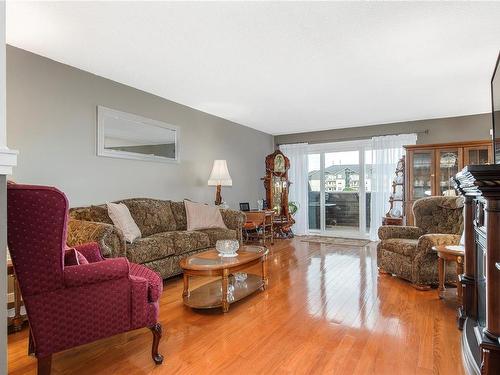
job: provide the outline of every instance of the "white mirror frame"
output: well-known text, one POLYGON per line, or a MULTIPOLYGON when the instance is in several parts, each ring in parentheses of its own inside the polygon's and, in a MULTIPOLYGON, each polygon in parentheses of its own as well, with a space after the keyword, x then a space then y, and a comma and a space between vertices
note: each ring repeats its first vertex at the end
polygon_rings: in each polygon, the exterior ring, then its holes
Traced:
POLYGON ((180 131, 179 127, 159 121, 128 113, 101 106, 97 106, 97 155, 99 156, 117 158, 138 160, 171 163, 179 163, 180 159, 179 146, 180 131), (148 126, 155 126, 175 131, 175 158, 169 158, 161 156, 143 154, 131 152, 107 149, 105 148, 104 129, 104 118, 109 116, 135 122, 141 123, 148 126))

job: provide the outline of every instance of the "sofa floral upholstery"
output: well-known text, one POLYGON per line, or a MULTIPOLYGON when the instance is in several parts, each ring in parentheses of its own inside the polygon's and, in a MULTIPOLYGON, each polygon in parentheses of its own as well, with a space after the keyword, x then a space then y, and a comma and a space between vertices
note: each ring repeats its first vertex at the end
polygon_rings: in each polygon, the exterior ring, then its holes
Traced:
POLYGON ((216 241, 220 239, 238 239, 242 244, 242 227, 246 217, 242 212, 226 209, 221 209, 221 214, 228 229, 219 228, 194 231, 187 231, 187 221, 184 203, 146 198, 133 198, 115 202, 124 203, 128 208, 134 220, 141 231, 142 237, 131 243, 126 243, 120 230, 113 225, 108 215, 105 205, 71 208, 69 214, 70 218, 68 226, 68 245, 73 246, 92 241, 98 243, 102 250, 103 256, 111 258, 125 256, 132 262, 141 264, 157 272, 164 278, 170 277, 182 272, 178 264, 181 259, 214 246, 216 241))
POLYGON ((88 242, 97 242, 101 249, 103 256, 108 257, 123 257, 126 253, 126 244, 122 232, 117 228, 110 224, 104 222, 70 219, 68 223, 68 236, 67 240, 72 246, 88 242))
MULTIPOLYGON (((424 288, 429 286, 438 284, 438 273, 437 269, 438 257, 431 247, 439 245, 458 245, 463 229, 463 198, 451 197, 426 197, 416 201, 413 206, 413 210, 416 226, 381 226, 378 231, 380 241, 377 246, 377 260, 379 269, 398 276, 411 282, 416 286, 424 288)), ((446 282, 455 282, 457 277, 455 267, 447 267, 446 282)))

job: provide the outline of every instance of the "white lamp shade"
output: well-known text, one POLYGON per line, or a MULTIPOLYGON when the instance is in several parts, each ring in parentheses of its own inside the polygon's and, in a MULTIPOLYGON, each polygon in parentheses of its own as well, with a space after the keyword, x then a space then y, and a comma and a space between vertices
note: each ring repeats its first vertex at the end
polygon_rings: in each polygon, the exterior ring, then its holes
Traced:
POLYGON ((226 160, 214 160, 212 171, 209 178, 208 183, 209 186, 215 186, 219 185, 224 186, 232 186, 232 180, 228 170, 226 160))

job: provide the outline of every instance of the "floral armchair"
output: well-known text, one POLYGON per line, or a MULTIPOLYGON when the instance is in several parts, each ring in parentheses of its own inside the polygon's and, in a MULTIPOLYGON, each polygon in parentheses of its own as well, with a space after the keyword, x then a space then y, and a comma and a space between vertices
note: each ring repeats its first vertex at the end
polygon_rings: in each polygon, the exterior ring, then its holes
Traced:
MULTIPOLYGON (((380 273, 389 273, 410 281, 417 289, 426 290, 432 285, 438 284, 437 255, 432 249, 433 246, 442 245, 458 245, 463 231, 463 198, 451 197, 426 197, 416 201, 413 206, 413 211, 415 219, 415 226, 395 226, 391 225, 381 226, 378 231, 380 241, 377 246, 377 260, 380 273)), ((457 276, 453 267, 447 267, 446 282, 455 282, 457 276)))
POLYGON ((27 312, 30 328, 30 352, 38 358, 38 375, 50 374, 52 353, 64 350, 109 336, 144 327, 150 328, 153 334, 152 357, 155 364, 160 364, 164 358, 158 352, 158 346, 161 336, 161 326, 158 321, 159 301, 163 286, 161 278, 154 272, 140 265, 131 263, 125 258, 103 259, 97 243, 82 244, 70 249, 66 249, 66 237, 68 214, 68 201, 63 193, 51 187, 9 184, 7 198, 8 246, 27 312), (76 255, 72 263, 66 262, 68 253, 76 255))

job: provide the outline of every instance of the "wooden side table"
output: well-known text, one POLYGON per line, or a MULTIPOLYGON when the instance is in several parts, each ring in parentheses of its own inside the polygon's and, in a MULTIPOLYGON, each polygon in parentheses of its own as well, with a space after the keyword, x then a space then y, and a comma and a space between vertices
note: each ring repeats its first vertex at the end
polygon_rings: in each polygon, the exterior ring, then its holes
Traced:
POLYGON ((7 262, 7 275, 13 277, 14 291, 14 310, 15 314, 12 318, 8 318, 8 325, 12 330, 16 332, 21 330, 24 322, 27 320, 27 316, 21 313, 22 300, 19 285, 16 278, 13 265, 10 259, 7 262))
POLYGON ((403 219, 402 217, 398 218, 388 217, 389 216, 384 216, 382 219, 382 225, 393 225, 402 226, 403 224, 403 219))
MULTIPOLYGON (((438 291, 440 299, 444 298, 446 271, 446 262, 449 261, 456 262, 457 275, 463 274, 464 270, 464 258, 465 250, 464 246, 443 245, 439 246, 434 246, 432 249, 437 252, 438 256, 438 270, 439 286, 438 291)), ((457 298, 460 304, 462 302, 462 289, 459 285, 457 279, 457 298)))
POLYGON ((244 225, 244 229, 246 232, 246 241, 255 240, 262 240, 264 245, 268 239, 274 245, 274 234, 273 221, 275 213, 273 210, 262 210, 260 211, 248 211, 244 212, 246 215, 246 222, 244 225))

